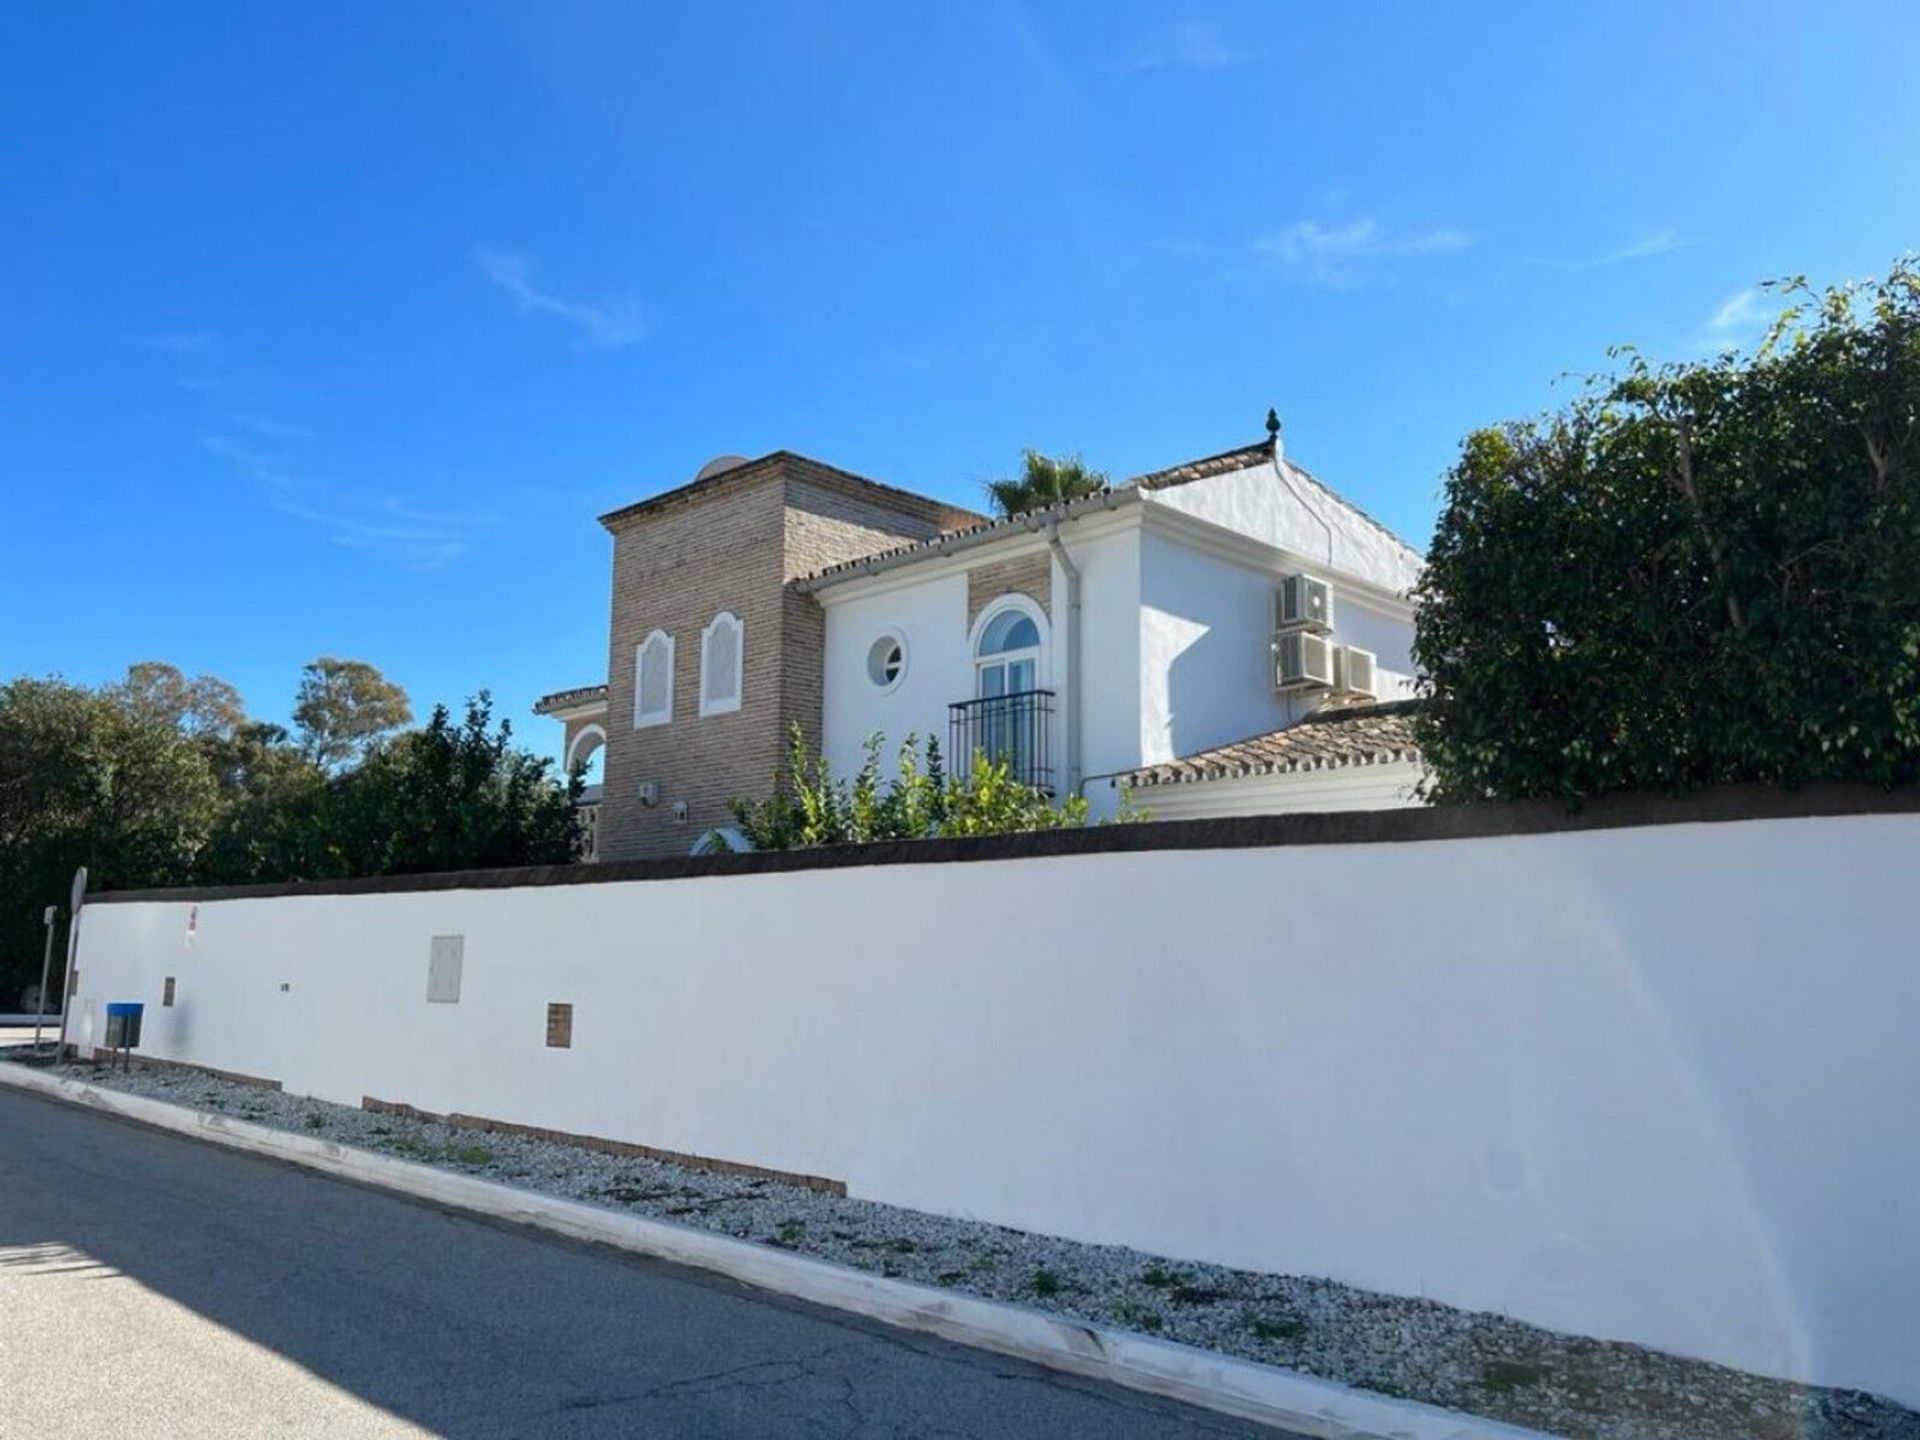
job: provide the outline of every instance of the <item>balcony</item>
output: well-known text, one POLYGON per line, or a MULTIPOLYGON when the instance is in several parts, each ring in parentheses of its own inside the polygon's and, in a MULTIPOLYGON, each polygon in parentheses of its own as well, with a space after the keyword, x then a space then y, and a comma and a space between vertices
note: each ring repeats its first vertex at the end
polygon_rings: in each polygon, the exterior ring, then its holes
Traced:
POLYGON ((971 770, 975 753, 983 753, 994 762, 1007 764, 1014 780, 1050 792, 1053 787, 1050 759, 1050 728, 1054 705, 1053 691, 1036 689, 960 702, 949 705, 949 763, 955 773, 964 775, 971 770))

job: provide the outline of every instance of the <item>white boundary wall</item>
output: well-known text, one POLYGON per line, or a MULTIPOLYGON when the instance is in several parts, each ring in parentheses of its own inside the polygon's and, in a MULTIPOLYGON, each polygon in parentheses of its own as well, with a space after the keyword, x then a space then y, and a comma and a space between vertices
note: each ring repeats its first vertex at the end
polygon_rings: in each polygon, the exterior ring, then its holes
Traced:
POLYGON ((1920 1043, 1920 977, 1907 898, 1920 867, 1920 815, 1704 823, 1420 843, 1162 851, 527 888, 90 906, 81 925, 80 1041, 110 999, 144 999, 146 1053, 279 1079, 290 1090, 354 1104, 367 1095, 846 1180, 853 1195, 1171 1255, 1322 1276, 1830 1384, 1863 1387, 1920 1406, 1920 1043), (425 1003, 430 936, 465 935, 460 1003, 425 1003), (544 1047, 547 1002, 575 1005, 572 1049, 544 1047), (165 976, 177 977, 177 1005, 159 1006, 165 976))

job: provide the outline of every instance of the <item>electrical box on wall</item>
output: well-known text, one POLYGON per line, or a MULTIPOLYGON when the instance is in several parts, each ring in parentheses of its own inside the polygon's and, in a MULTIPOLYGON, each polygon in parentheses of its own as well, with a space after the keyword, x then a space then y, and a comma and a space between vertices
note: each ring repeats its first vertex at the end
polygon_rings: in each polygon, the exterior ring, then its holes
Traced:
POLYGON ((427 999, 429 1003, 459 1003, 461 989, 465 938, 461 935, 438 935, 431 938, 430 945, 427 999))

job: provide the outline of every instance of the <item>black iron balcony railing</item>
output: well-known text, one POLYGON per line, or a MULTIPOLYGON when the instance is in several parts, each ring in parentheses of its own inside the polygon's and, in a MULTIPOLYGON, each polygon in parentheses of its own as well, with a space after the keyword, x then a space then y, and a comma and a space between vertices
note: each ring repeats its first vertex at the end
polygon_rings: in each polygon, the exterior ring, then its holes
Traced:
POLYGON ((1052 786, 1049 739, 1055 694, 1047 690, 1032 690, 950 704, 949 709, 950 736, 949 765, 962 776, 970 771, 976 753, 983 753, 994 762, 1007 764, 1013 778, 1027 785, 1050 790, 1052 786))

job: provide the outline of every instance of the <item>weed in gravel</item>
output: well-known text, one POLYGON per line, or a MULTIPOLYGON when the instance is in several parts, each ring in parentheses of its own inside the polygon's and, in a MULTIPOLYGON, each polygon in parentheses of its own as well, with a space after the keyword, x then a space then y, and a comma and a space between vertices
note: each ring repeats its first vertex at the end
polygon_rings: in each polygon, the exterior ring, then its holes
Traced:
POLYGON ((1185 1305, 1207 1305, 1228 1298, 1226 1291, 1183 1282, 1173 1286, 1168 1293, 1173 1302, 1185 1305))
POLYGON ((967 1279, 967 1272, 960 1270, 945 1270, 936 1275, 935 1279, 938 1284, 949 1286, 958 1285, 967 1279))
POLYGON ((318 1111, 310 1111, 305 1114, 302 1123, 306 1129, 316 1131, 325 1127, 327 1120, 324 1114, 318 1111))
POLYGON ((1143 1306, 1129 1304, 1118 1307, 1117 1314, 1123 1325, 1136 1331, 1149 1334, 1157 1334, 1165 1328, 1165 1322, 1159 1314, 1143 1306))
POLYGON ((1274 1318, 1256 1315, 1249 1318, 1247 1328, 1257 1338, 1264 1341, 1293 1340, 1304 1334, 1307 1327, 1304 1322, 1293 1318, 1274 1318))
POLYGON ((1528 1362, 1497 1360, 1484 1363, 1481 1368, 1480 1383, 1483 1388, 1494 1394, 1504 1395, 1518 1389, 1540 1384, 1548 1377, 1544 1367, 1528 1362))
POLYGON ((1175 1276, 1157 1263, 1150 1263, 1141 1272, 1139 1278, 1142 1283, 1153 1288, 1165 1288, 1175 1284, 1175 1276))
POLYGON ((1035 1296, 1046 1298, 1058 1294, 1063 1285, 1057 1272, 1043 1266, 1034 1268, 1029 1283, 1029 1288, 1035 1296))
POLYGON ((392 1152, 428 1163, 451 1163, 474 1167, 490 1165, 494 1157, 491 1148, 479 1145, 463 1145, 450 1142, 435 1144, 414 1135, 389 1136, 385 1142, 385 1148, 392 1152))
POLYGON ((889 1242, 888 1248, 895 1253, 902 1254, 914 1253, 918 1246, 910 1239, 901 1237, 889 1242))
POLYGON ((791 1217, 779 1221, 776 1227, 776 1234, 770 1242, 782 1248, 796 1249, 805 1237, 805 1223, 801 1220, 791 1217))

